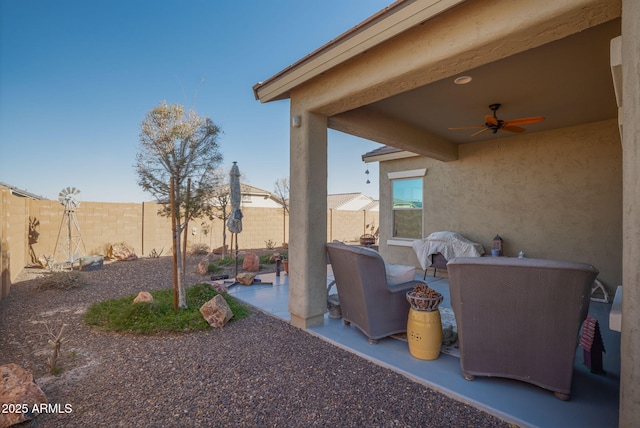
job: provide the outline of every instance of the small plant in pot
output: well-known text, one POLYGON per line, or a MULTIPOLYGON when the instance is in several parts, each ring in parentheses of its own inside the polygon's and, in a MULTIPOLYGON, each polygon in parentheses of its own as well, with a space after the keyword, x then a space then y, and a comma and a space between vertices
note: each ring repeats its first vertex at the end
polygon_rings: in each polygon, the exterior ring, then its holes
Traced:
POLYGON ((412 309, 422 311, 434 311, 438 310, 439 305, 443 300, 443 296, 439 293, 429 287, 425 284, 417 284, 412 291, 407 292, 406 297, 411 306, 412 309))
POLYGON ((278 269, 280 268, 280 264, 283 267, 285 272, 288 273, 288 263, 287 256, 288 255, 276 252, 270 257, 270 260, 274 261, 276 264, 278 269))

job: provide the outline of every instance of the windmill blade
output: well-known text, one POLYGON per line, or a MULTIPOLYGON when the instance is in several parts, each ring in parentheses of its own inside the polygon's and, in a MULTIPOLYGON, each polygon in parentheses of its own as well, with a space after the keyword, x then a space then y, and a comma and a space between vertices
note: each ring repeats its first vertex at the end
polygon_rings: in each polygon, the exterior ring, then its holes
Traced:
POLYGON ((521 127, 513 126, 502 126, 500 129, 507 131, 519 133, 527 131, 526 130, 526 129, 521 127))
POLYGON ((503 126, 503 127, 512 126, 517 126, 535 123, 540 122, 545 120, 545 117, 541 116, 536 116, 534 117, 523 118, 517 119, 504 121, 503 126))
POLYGON ((485 128, 481 130, 476 132, 471 135, 472 137, 480 134, 487 131, 492 128, 484 127, 485 128))
POLYGON ((499 122, 497 118, 496 117, 487 115, 488 116, 485 116, 486 123, 491 125, 495 125, 495 126, 499 125, 499 122))
POLYGON ((462 130, 475 129, 486 128, 486 125, 478 125, 476 126, 471 126, 457 127, 447 128, 450 130, 462 130))

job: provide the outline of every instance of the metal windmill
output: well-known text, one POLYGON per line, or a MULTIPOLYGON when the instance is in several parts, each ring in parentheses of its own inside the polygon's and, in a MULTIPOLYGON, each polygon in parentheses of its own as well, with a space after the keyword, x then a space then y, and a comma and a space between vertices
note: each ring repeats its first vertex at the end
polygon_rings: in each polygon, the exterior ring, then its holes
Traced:
POLYGON ((56 261, 62 260, 61 262, 71 268, 73 264, 79 257, 81 245, 84 248, 75 211, 81 205, 76 196, 81 192, 74 187, 67 187, 60 192, 58 199, 65 209, 62 221, 61 222, 54 252, 54 257, 56 261))

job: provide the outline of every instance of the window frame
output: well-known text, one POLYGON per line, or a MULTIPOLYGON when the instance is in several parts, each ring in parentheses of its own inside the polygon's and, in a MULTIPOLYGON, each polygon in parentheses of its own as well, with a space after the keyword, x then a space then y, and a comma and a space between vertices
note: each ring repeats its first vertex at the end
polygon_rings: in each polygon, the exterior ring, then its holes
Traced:
POLYGON ((414 241, 418 239, 422 239, 424 228, 424 182, 423 177, 426 175, 427 169, 419 169, 393 172, 389 172, 387 176, 390 181, 390 190, 391 222, 391 237, 387 243, 393 245, 409 245, 414 241), (416 179, 420 180, 421 190, 421 208, 394 208, 393 204, 394 194, 394 182, 402 180, 416 180, 416 179), (419 236, 415 237, 409 237, 395 236, 395 212, 400 210, 405 211, 405 210, 420 211, 420 229, 419 236))

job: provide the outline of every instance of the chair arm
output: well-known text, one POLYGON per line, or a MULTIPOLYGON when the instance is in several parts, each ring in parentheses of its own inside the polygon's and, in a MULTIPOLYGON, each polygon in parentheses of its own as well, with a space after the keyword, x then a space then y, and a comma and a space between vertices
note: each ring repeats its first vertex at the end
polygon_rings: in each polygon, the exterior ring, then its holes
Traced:
POLYGON ((394 285, 387 285, 387 290, 388 288, 389 292, 393 294, 398 293, 405 293, 408 291, 412 291, 415 285, 427 284, 425 282, 417 280, 412 280, 414 281, 410 281, 394 285))

